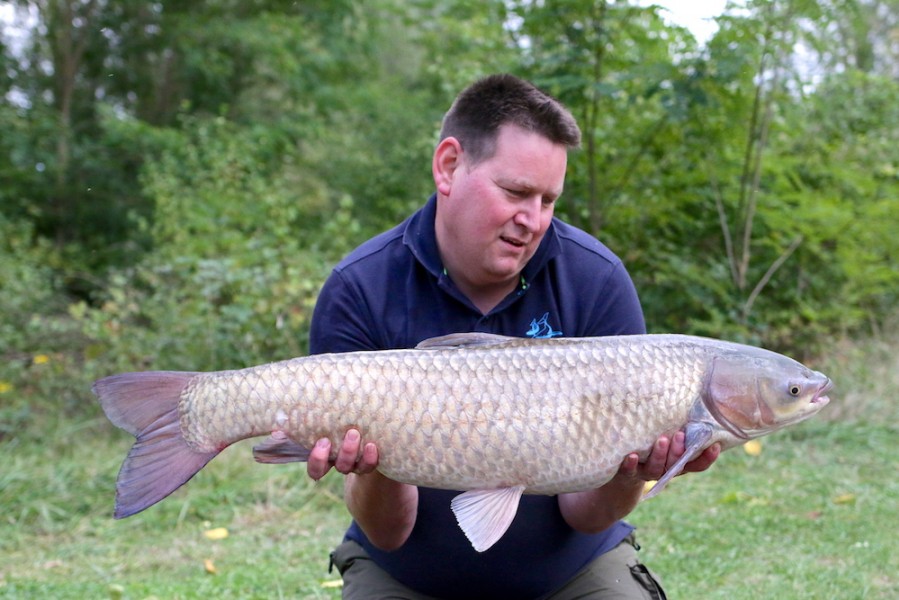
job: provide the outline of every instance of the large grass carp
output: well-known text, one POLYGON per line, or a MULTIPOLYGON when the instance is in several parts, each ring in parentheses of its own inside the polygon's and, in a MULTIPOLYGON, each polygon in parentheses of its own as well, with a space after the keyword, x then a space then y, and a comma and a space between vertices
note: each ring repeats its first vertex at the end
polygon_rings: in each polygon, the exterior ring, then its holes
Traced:
POLYGON ((238 370, 202 373, 161 371, 125 373, 98 380, 92 387, 110 421, 137 438, 118 475, 115 517, 128 517, 167 497, 230 444, 247 437, 271 435, 253 451, 260 463, 304 460, 317 439, 328 437, 336 449, 348 428, 358 428, 364 441, 378 444, 380 471, 389 478, 416 485, 463 491, 451 504, 460 525, 477 550, 486 550, 502 536, 513 519, 522 493, 550 495, 596 488, 613 477, 625 456, 634 451, 645 457, 659 436, 685 430, 687 451, 647 495, 655 494, 691 460, 715 442, 725 449, 808 418, 827 405, 831 379, 783 355, 750 346, 680 334, 535 340, 473 333, 429 339, 414 349, 315 355, 238 370))

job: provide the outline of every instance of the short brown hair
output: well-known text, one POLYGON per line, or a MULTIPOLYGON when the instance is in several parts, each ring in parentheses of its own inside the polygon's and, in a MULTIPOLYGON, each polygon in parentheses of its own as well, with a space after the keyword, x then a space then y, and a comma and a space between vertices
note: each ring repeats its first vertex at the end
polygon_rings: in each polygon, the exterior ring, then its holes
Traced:
POLYGON ((462 91, 444 117, 440 137, 441 141, 448 137, 456 138, 473 163, 490 158, 495 150, 495 142, 501 125, 511 124, 539 134, 554 142, 572 149, 580 145, 581 132, 573 116, 559 101, 539 89, 529 82, 509 74, 496 74, 480 79, 462 91))

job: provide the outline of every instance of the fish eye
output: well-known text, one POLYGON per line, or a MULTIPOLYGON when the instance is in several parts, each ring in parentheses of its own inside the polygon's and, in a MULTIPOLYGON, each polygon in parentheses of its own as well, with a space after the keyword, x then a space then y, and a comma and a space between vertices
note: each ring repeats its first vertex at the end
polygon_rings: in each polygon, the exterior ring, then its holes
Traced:
POLYGON ((789 391, 790 395, 795 396, 793 397, 799 396, 802 390, 801 391, 801 387, 797 384, 793 384, 789 387, 789 391))

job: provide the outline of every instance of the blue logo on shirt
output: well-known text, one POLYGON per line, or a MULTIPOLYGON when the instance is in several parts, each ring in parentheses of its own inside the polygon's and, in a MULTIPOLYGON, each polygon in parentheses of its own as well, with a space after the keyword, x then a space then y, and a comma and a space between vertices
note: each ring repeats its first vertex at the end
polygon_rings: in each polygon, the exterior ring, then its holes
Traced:
POLYGON ((549 313, 547 311, 539 320, 535 319, 532 319, 529 330, 524 334, 530 337, 540 339, 545 339, 563 335, 563 332, 554 330, 548 322, 548 317, 549 313))

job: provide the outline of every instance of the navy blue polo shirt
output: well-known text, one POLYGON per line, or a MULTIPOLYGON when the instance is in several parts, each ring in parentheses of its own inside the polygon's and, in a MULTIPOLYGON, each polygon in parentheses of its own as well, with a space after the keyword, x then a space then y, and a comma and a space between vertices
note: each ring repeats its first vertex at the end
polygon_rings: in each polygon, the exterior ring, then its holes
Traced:
MULTIPOLYGON (((448 277, 440 260, 435 234, 436 196, 432 196, 427 204, 401 224, 361 245, 336 266, 319 295, 312 320, 310 346, 311 353, 410 348, 427 338, 457 332, 483 332, 522 337, 596 336, 646 333, 644 319, 634 286, 621 261, 604 245, 588 234, 555 218, 535 254, 524 269, 519 287, 487 314, 482 314, 448 277)), ((422 593, 442 598, 536 598, 562 585, 591 560, 618 545, 633 528, 621 521, 600 534, 590 535, 577 532, 564 523, 555 497, 525 495, 509 531, 493 547, 482 553, 476 552, 458 527, 449 505, 458 492, 420 488, 418 518, 408 541, 399 549, 388 553, 373 547, 354 521, 346 535, 361 544, 377 564, 402 583, 422 593)))

